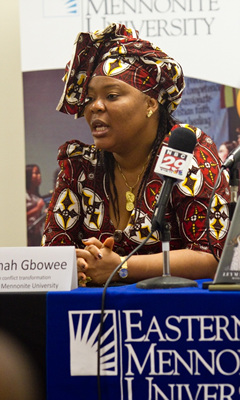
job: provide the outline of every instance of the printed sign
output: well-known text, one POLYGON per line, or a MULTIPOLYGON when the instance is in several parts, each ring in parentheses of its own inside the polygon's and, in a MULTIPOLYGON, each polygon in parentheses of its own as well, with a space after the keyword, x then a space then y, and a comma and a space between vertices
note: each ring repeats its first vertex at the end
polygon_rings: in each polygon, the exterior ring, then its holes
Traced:
POLYGON ((153 290, 148 291, 137 289, 135 285, 109 288, 107 295, 108 306, 104 312, 104 323, 98 348, 98 338, 100 326, 101 288, 80 288, 66 295, 62 293, 50 293, 47 300, 48 313, 47 352, 47 396, 48 400, 76 400, 83 399, 96 400, 98 391, 98 372, 97 365, 99 365, 101 391, 103 400, 208 400, 239 400, 240 386, 239 380, 240 364, 239 344, 240 336, 239 294, 220 293, 219 295, 198 288, 153 290))
POLYGON ((54 246, 52 247, 25 247, 9 248, 11 247, 0 248, 0 292, 30 292, 65 291, 77 288, 77 274, 75 248, 72 246, 54 246))

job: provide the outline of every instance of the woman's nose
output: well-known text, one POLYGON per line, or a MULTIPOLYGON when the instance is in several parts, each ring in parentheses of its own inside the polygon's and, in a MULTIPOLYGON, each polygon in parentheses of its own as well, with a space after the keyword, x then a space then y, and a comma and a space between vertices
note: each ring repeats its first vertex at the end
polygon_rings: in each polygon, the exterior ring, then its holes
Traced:
POLYGON ((100 98, 98 98, 94 100, 91 103, 91 110, 92 112, 103 111, 105 110, 105 105, 102 99, 100 98))

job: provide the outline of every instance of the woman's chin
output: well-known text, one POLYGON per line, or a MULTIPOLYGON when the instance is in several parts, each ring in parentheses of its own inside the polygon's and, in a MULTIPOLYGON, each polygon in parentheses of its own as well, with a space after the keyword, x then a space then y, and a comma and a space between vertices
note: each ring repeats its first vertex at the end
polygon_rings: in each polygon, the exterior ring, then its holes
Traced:
POLYGON ((101 150, 110 151, 108 152, 112 151, 112 146, 109 142, 108 140, 105 140, 94 137, 94 142, 96 149, 100 150, 101 148, 101 150))

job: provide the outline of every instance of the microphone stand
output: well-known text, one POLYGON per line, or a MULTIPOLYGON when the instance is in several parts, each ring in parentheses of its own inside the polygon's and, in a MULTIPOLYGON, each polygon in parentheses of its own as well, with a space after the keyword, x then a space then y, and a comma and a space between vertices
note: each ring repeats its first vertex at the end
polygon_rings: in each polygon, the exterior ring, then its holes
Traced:
POLYGON ((163 272, 162 276, 151 278, 141 281, 139 281, 136 285, 137 288, 146 289, 177 288, 184 287, 196 287, 198 286, 197 282, 189 279, 179 277, 171 276, 170 271, 169 253, 170 249, 170 225, 163 220, 163 222, 158 225, 158 229, 162 243, 163 263, 163 272))
POLYGON ((239 172, 237 166, 234 164, 230 169, 230 180, 229 182, 230 186, 231 200, 229 205, 230 213, 230 220, 232 220, 238 198, 238 192, 239 172))

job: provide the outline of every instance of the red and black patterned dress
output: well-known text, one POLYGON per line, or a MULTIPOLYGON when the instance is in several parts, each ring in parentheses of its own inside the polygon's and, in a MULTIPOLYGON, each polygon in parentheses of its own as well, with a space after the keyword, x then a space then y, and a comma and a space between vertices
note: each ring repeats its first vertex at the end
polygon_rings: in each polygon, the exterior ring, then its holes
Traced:
MULTIPOLYGON (((127 255, 143 241, 149 233, 156 197, 162 185, 162 180, 154 171, 148 180, 141 203, 141 209, 136 214, 136 208, 132 211, 137 217, 134 223, 130 222, 123 231, 116 230, 110 218, 109 211, 109 198, 106 188, 106 177, 102 167, 96 166, 97 160, 97 152, 94 145, 88 145, 76 140, 65 143, 59 150, 58 160, 61 170, 53 196, 49 206, 42 243, 43 246, 65 245, 73 245, 78 248, 84 247, 81 240, 94 236, 103 242, 108 236, 114 236, 115 242, 114 250, 120 255, 127 255), (97 167, 97 182, 95 177, 97 167)), ((181 249, 185 248, 210 252, 206 226, 206 217, 208 204, 220 167, 220 162, 216 147, 211 138, 199 129, 194 127, 197 139, 193 160, 186 179, 174 185, 165 216, 171 227, 170 249, 181 249)), ((230 197, 227 172, 223 172, 212 203, 209 222, 211 243, 217 256, 220 257, 229 226, 229 213, 228 204, 230 197)), ((147 254, 161 252, 162 248, 159 234, 157 230, 152 235, 149 241, 140 250, 138 254, 147 254)), ((170 137, 166 137, 163 144, 167 144, 170 137)))

